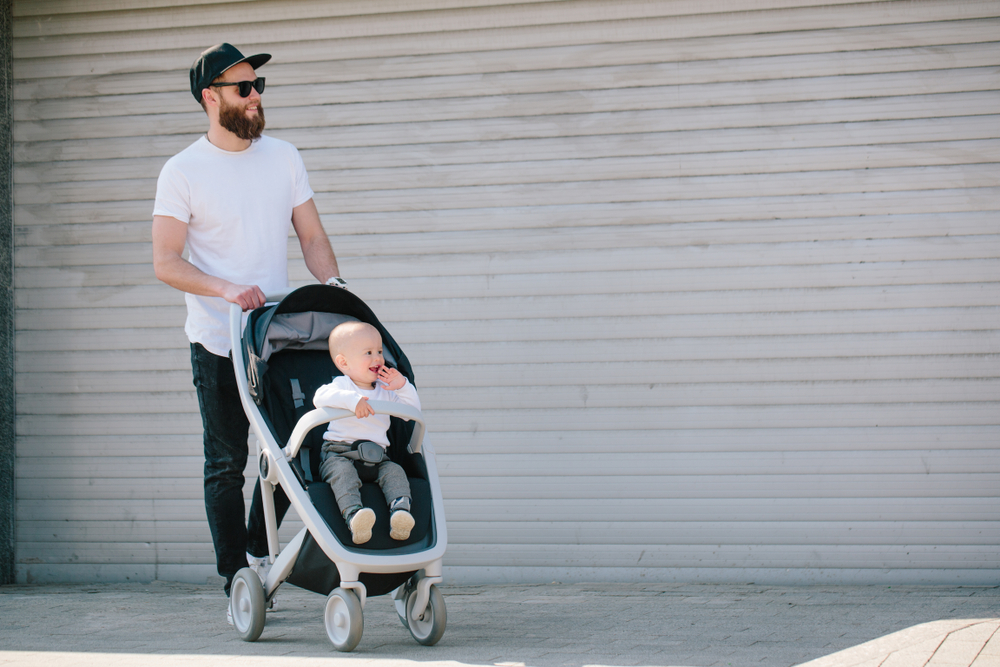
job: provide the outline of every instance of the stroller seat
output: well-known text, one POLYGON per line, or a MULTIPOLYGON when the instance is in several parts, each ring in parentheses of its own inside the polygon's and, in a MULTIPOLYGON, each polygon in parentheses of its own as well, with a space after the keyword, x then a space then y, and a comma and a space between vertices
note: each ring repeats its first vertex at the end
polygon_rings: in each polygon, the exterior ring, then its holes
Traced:
MULTIPOLYGON (((363 545, 353 545, 351 533, 342 516, 330 486, 322 480, 320 472, 322 436, 326 426, 315 427, 308 435, 293 466, 318 511, 343 545, 354 550, 392 550, 398 553, 410 553, 431 547, 431 494, 422 455, 409 453, 406 448, 413 426, 393 416, 391 420, 389 458, 403 467, 411 486, 411 513, 416 521, 410 536, 405 542, 389 538, 389 511, 378 483, 363 481, 361 491, 364 506, 374 510, 376 517, 371 539, 363 545)), ((312 398, 318 388, 341 374, 332 361, 328 352, 323 350, 285 350, 272 355, 268 362, 268 368, 262 379, 264 388, 262 406, 271 423, 275 436, 279 442, 286 442, 299 419, 313 408, 312 398)))

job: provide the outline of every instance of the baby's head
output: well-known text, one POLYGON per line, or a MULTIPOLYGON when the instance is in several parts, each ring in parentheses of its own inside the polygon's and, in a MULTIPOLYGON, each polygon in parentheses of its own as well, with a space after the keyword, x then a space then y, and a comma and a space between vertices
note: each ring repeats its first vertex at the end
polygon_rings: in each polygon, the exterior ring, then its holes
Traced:
POLYGON ((337 368, 358 386, 367 389, 373 389, 379 373, 384 364, 382 340, 378 330, 373 326, 366 323, 353 321, 342 323, 334 328, 329 337, 329 347, 331 356, 337 368))

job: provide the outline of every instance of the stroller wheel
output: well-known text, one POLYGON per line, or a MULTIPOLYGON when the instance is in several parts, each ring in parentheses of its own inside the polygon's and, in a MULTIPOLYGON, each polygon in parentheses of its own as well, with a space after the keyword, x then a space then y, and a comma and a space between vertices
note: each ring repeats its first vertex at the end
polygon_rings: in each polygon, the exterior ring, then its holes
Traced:
POLYGON ((416 589, 411 586, 411 581, 406 581, 394 594, 394 604, 397 615, 404 628, 409 629, 409 625, 406 619, 406 609, 410 594, 416 589))
POLYGON ((445 603, 442 595, 435 585, 431 585, 429 591, 430 595, 427 607, 422 615, 415 619, 412 612, 418 593, 415 587, 409 592, 406 601, 406 624, 413 638, 419 643, 426 646, 431 646, 437 643, 443 635, 446 627, 447 617, 445 603))
POLYGON ((238 571, 233 580, 230 591, 230 603, 234 625, 243 640, 249 642, 256 641, 260 636, 265 624, 265 599, 263 589, 259 575, 248 567, 238 571))
POLYGON ((363 633, 363 613, 360 601, 355 592, 337 587, 328 596, 324 617, 325 625, 329 639, 337 650, 344 652, 352 651, 359 643, 363 633))

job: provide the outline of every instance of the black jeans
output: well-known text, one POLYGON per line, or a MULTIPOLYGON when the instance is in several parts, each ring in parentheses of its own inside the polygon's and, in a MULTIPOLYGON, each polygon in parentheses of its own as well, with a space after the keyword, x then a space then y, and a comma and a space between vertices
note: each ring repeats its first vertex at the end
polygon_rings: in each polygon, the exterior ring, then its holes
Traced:
MULTIPOLYGON (((217 560, 217 572, 226 579, 225 590, 228 595, 232 580, 237 571, 247 566, 245 552, 258 557, 268 555, 265 525, 259 479, 254 492, 248 523, 244 524, 245 506, 243 494, 244 474, 248 457, 248 439, 249 423, 241 405, 232 362, 228 357, 221 357, 206 350, 201 344, 191 344, 191 363, 204 429, 204 491, 206 511, 217 560)), ((278 524, 289 507, 288 499, 278 486, 274 495, 278 524)))

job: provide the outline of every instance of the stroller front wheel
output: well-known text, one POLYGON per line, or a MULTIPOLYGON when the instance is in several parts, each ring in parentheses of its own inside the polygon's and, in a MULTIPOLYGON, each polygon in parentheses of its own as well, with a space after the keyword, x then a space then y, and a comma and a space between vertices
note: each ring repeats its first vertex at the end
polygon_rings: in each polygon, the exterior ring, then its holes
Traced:
POLYGON ((418 594, 415 586, 409 593, 406 599, 406 624, 413 638, 419 643, 426 646, 432 646, 440 640, 446 628, 447 616, 444 597, 433 583, 429 590, 430 595, 427 606, 423 614, 418 618, 413 617, 413 610, 418 594))
POLYGON ((356 594, 352 591, 337 587, 330 593, 326 606, 324 619, 328 637, 338 651, 347 652, 352 651, 359 643, 363 633, 363 613, 360 601, 356 594))
POLYGON ((259 638, 265 625, 265 598, 261 581, 256 572, 248 567, 238 571, 233 579, 230 590, 230 603, 234 627, 244 641, 253 642, 259 638))

